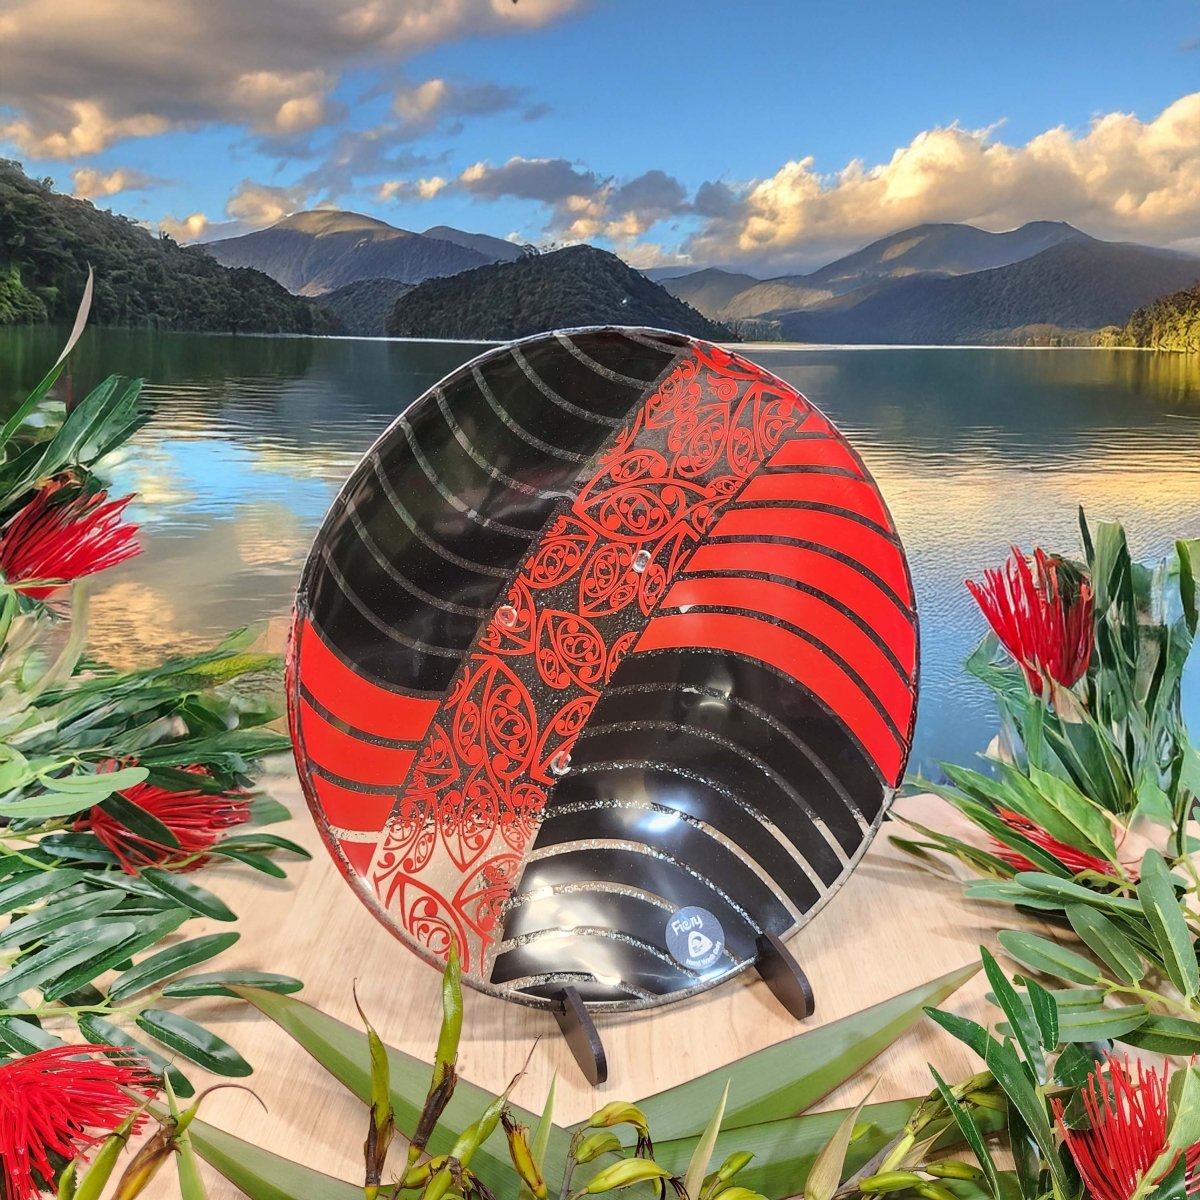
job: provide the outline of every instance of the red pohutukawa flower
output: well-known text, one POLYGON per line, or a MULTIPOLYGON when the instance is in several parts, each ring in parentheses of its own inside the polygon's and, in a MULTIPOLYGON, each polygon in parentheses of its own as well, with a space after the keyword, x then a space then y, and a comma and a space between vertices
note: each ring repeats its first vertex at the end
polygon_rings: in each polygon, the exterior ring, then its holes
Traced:
MULTIPOLYGON (((1055 858, 1074 875, 1086 872, 1093 872, 1119 878, 1121 874, 1112 863, 1071 846, 1055 838, 1042 828, 1023 816, 1010 810, 1001 808, 997 813, 1007 826, 1036 844, 1055 858)), ((996 856, 1018 871, 1035 871, 1040 868, 1019 852, 993 838, 993 846, 996 856)))
POLYGON ((122 521, 122 514, 132 495, 108 502, 105 490, 87 495, 70 479, 58 479, 44 485, 8 523, 0 537, 0 568, 8 582, 35 599, 44 599, 62 585, 120 563, 141 552, 135 538, 137 526, 122 521))
MULTIPOLYGON (((1135 1080, 1127 1058, 1118 1059, 1110 1053, 1091 1075, 1081 1095, 1088 1122, 1088 1129, 1068 1129, 1063 1117, 1064 1105, 1059 1099, 1054 1101, 1055 1113, 1068 1148, 1092 1200, 1130 1200, 1147 1171, 1167 1148, 1167 1067, 1161 1073, 1138 1062, 1135 1080)), ((1200 1142, 1185 1151, 1187 1193, 1200 1190, 1200 1142)), ((1169 1164, 1147 1183, 1156 1184, 1177 1164, 1178 1154, 1169 1164)))
MULTIPOLYGON (((223 831, 246 822, 249 816, 249 798, 242 792, 206 792, 200 789, 171 790, 143 783, 118 793, 126 800, 144 810, 168 828, 179 843, 178 848, 161 844, 128 829, 101 807, 94 807, 76 820, 76 829, 92 831, 107 848, 115 854, 124 870, 132 875, 144 866, 177 867, 190 860, 189 867, 197 867, 204 863, 203 853, 215 844, 223 831)), ((194 765, 184 768, 187 773, 208 776, 205 767, 194 765)))
POLYGON ((116 1059, 110 1046, 72 1045, 46 1049, 0 1064, 0 1175, 6 1200, 34 1200, 53 1180, 52 1154, 69 1159, 107 1135, 133 1111, 137 1103, 124 1088, 153 1093, 157 1085, 152 1076, 127 1060, 116 1059))
POLYGON ((1032 691, 1041 696, 1045 677, 1064 687, 1070 687, 1086 672, 1093 648, 1093 596, 1090 582, 1084 577, 1072 588, 1064 588, 1062 561, 1035 548, 1033 563, 1016 546, 1002 568, 986 571, 983 584, 968 580, 966 584, 1001 643, 1023 669, 1032 691))

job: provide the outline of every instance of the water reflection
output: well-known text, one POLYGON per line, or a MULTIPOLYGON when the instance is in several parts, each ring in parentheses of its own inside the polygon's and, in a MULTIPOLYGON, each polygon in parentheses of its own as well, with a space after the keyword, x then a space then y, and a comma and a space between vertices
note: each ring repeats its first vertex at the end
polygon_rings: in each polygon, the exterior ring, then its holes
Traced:
MULTIPOLYGON (((804 391, 846 431, 879 481, 910 553, 922 620, 922 690, 916 759, 924 767, 935 757, 965 758, 985 740, 991 722, 985 696, 962 677, 960 665, 982 628, 961 582, 1002 558, 1012 541, 1062 548, 1077 546, 1076 508, 1082 503, 1092 519, 1121 518, 1142 558, 1163 554, 1177 535, 1200 536, 1200 358, 1089 350, 754 350, 748 354, 804 391)), ((77 351, 61 391, 77 397, 110 372, 145 375, 156 418, 112 467, 116 487, 140 492, 135 515, 145 528, 145 554, 107 574, 96 587, 93 615, 96 640, 111 659, 127 664, 173 649, 203 645, 223 630, 252 620, 269 623, 269 640, 280 646, 296 577, 320 518, 359 456, 402 407, 480 347, 448 344, 148 334, 92 329, 77 351)), ((55 358, 62 336, 56 330, 0 330, 0 409, 9 409, 55 358)), ((1200 691, 1193 671, 1189 702, 1200 711, 1200 691)))

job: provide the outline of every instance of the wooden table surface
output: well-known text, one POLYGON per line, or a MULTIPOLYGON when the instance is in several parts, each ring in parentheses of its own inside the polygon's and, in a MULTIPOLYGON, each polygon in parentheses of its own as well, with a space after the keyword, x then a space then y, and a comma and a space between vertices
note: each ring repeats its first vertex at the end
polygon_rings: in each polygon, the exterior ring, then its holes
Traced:
MULTIPOLYGON (((286 973, 306 981, 299 997, 344 1020, 357 1022, 350 988, 355 980, 364 1009, 386 1041, 423 1058, 431 1057, 440 1019, 440 975, 391 936, 360 903, 323 851, 293 773, 284 769, 266 779, 265 790, 292 808, 297 819, 277 829, 314 850, 312 862, 288 861, 289 881, 274 881, 244 868, 209 868, 203 880, 239 913, 242 940, 218 960, 222 965, 286 973)), ((514 1094, 515 1102, 539 1110, 553 1072, 559 1075, 556 1120, 573 1123, 613 1098, 636 1100, 801 1032, 760 981, 747 974, 696 999, 645 1013, 600 1018, 599 1025, 610 1063, 610 1082, 595 1091, 585 1083, 549 1015, 467 990, 459 1072, 474 1083, 498 1092, 521 1067, 535 1039, 541 1036, 528 1071, 514 1094)), ((978 959, 979 943, 992 943, 997 921, 1013 922, 1011 910, 963 901, 957 885, 922 869, 888 842, 886 826, 850 880, 817 918, 789 943, 814 986, 818 1011, 802 1028, 814 1028, 978 959)), ((216 1092, 203 1106, 203 1119, 288 1157, 354 1182, 362 1178, 363 1108, 278 1029, 239 1001, 215 999, 184 1001, 188 1013, 225 1036, 257 1069, 248 1082, 269 1109, 236 1089, 216 1092)), ((875 1101, 925 1094, 932 1086, 926 1066, 930 1061, 950 1080, 971 1074, 981 1066, 966 1049, 926 1020, 821 1106, 838 1108, 857 1101, 876 1079, 875 1101)), ((948 1001, 953 1009, 986 1022, 993 1019, 978 975, 948 1001)), ((952 810, 932 797, 911 797, 897 807, 949 828, 952 810)), ((177 1195, 173 1168, 166 1168, 145 1196, 163 1198, 177 1195)), ((206 1167, 211 1200, 234 1198, 241 1193, 206 1167)), ((188 1070, 199 1085, 204 1073, 188 1070)))

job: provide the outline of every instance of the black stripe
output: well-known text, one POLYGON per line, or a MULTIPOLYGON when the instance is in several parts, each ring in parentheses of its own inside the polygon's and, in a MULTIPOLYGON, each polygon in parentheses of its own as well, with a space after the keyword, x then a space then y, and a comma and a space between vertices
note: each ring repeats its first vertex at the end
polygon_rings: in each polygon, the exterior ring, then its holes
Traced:
MULTIPOLYGON (((772 614, 764 614, 738 607, 721 605, 687 605, 685 615, 732 615, 774 626, 793 634, 811 645, 840 667, 852 680, 879 715, 900 746, 904 745, 904 736, 881 701, 853 667, 835 651, 829 647, 810 631, 772 614)), ((674 609, 662 606, 656 615, 682 613, 683 609, 674 609)))
POLYGON ((347 628, 343 628, 341 623, 348 615, 344 612, 334 614, 338 622, 339 633, 348 636, 345 644, 334 641, 315 610, 309 595, 297 602, 308 606, 307 617, 319 635, 326 649, 351 671, 373 685, 402 697, 428 700, 441 698, 445 687, 428 687, 416 686, 390 674, 394 656, 393 647, 377 645, 374 630, 368 638, 357 622, 351 620, 347 628), (356 637, 367 640, 356 641, 356 637))
MULTIPOLYGON (((882 805, 884 781, 873 759, 856 735, 826 704, 780 668, 757 659, 727 651, 698 647, 689 649, 664 649, 630 654, 622 662, 596 708, 598 712, 614 704, 619 715, 621 697, 626 690, 675 688, 685 696, 715 695, 728 698, 734 707, 743 708, 764 722, 776 733, 766 744, 773 744, 786 738, 825 779, 833 793, 853 804, 871 821, 882 805)), ((700 711, 720 715, 720 709, 708 707, 700 711)))

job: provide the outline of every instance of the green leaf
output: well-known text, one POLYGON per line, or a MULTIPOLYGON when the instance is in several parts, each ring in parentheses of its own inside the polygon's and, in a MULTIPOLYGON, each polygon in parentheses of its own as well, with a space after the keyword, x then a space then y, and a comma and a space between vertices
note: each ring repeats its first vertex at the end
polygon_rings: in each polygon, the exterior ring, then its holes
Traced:
POLYGON ((639 1104, 655 1133, 656 1141, 699 1135, 701 1115, 714 1110, 727 1078, 732 1079, 731 1102, 725 1117, 725 1130, 783 1118, 807 1108, 830 1091, 841 1085, 921 1019, 926 1007, 940 1003, 980 970, 978 964, 972 964, 866 1009, 797 1036, 746 1057, 736 1063, 654 1095, 639 1104))
POLYGON ((1117 862, 1117 855, 1112 826, 1108 817, 1095 803, 1070 783, 1032 765, 1029 769, 1031 782, 1042 796, 1060 813, 1074 831, 1074 835, 1063 840, 1082 849, 1097 853, 1110 862, 1117 862))
POLYGON ((82 965, 89 968, 136 931, 132 923, 114 922, 105 927, 65 937, 33 953, 24 956, 0 978, 0 997, 12 998, 29 989, 37 988, 48 994, 54 984, 82 965))
POLYGON ((1168 1087, 1168 1147, 1178 1151, 1187 1151, 1200 1142, 1200 1069, 1193 1065, 1186 1065, 1172 1074, 1168 1087))
POLYGON ((552 1076, 541 1115, 532 1135, 531 1146, 531 1156, 536 1166, 541 1170, 543 1165, 550 1136, 554 1126, 553 1118, 557 1087, 557 1072, 552 1076))
POLYGON ((293 814, 288 807, 266 795, 256 795, 249 801, 246 828, 263 826, 282 822, 292 819, 293 814))
POLYGON ((175 1065, 116 1025, 96 1014, 81 1014, 78 1019, 78 1025, 81 1033, 87 1041, 129 1050, 144 1061, 156 1075, 168 1075, 176 1095, 187 1098, 195 1095, 195 1088, 184 1074, 175 1065))
POLYGON ((1025 985, 1035 1021, 1038 1027, 1043 1047, 1048 1051, 1053 1051, 1059 1044, 1059 1031, 1060 1027, 1058 1003, 1054 995, 1041 986, 1036 980, 1026 978, 1025 985))
POLYGON ((44 773, 39 780, 49 789, 69 795, 76 795, 87 798, 90 804, 99 804, 104 798, 121 789, 134 786, 147 780, 148 772, 145 768, 139 766, 123 768, 109 772, 94 772, 55 777, 44 773))
POLYGON ((1053 941, 1033 934, 1016 931, 1001 931, 998 935, 998 941, 1011 957, 1028 968, 1075 983, 1092 984, 1102 981, 1102 974, 1091 961, 1053 941))
POLYGON ((925 1011, 929 1017, 953 1036, 966 1045, 981 1058, 985 1056, 986 1046, 991 1037, 982 1025, 970 1019, 929 1006, 925 1011))
POLYGON ((1142 1004, 1122 1006, 1067 1010, 1060 1021, 1059 1039, 1063 1043, 1085 1043, 1121 1039, 1140 1027, 1148 1018, 1148 1009, 1142 1004))
POLYGON ((1141 877, 1136 890, 1171 981, 1189 1000, 1200 994, 1200 975, 1195 948, 1177 897, 1171 875, 1161 855, 1156 850, 1148 849, 1143 857, 1141 865, 1141 877))
MULTIPOLYGON (((804 1187, 804 1200, 832 1200, 842 1180, 852 1135, 866 1101, 865 1097, 854 1109, 847 1113, 834 1135, 818 1154, 809 1171, 804 1187)), ((713 1148, 711 1142, 707 1148, 704 1166, 694 1184, 702 1184, 708 1160, 713 1148)), ((685 1190, 689 1196, 699 1196, 699 1188, 685 1185, 685 1190)))
MULTIPOLYGON (((728 1081, 720 1101, 708 1124, 697 1143, 684 1176, 684 1190, 689 1197, 699 1197, 702 1184, 707 1173, 710 1160, 722 1122, 728 1098, 728 1081)), ((832 1191, 829 1197, 822 1197, 821 1200, 832 1200, 832 1191)))
POLYGON ((1077 883, 1037 872, 1020 872, 1014 878, 1014 882, 1030 891, 1059 899, 1067 903, 1074 902, 1125 914, 1140 919, 1142 915, 1141 905, 1134 899, 1097 891, 1077 883))
MULTIPOLYGON (((170 849, 179 849, 180 845, 178 838, 171 829, 151 813, 114 790, 112 794, 100 804, 100 808, 126 830, 137 837, 170 849)), ((143 768, 138 768, 144 775, 149 773, 143 768)))
POLYGON ((157 891, 197 913, 218 921, 233 921, 237 919, 236 915, 222 900, 206 889, 177 874, 156 868, 147 868, 141 872, 141 877, 157 891))
POLYGON ((214 1074, 226 1077, 244 1077, 252 1074, 252 1068, 241 1055, 217 1035, 178 1013, 166 1010, 150 1008, 141 1011, 136 1018, 136 1023, 162 1043, 193 1062, 214 1074))
POLYGON ((176 943, 148 957, 119 976, 108 989, 112 1000, 121 1000, 222 952, 238 941, 241 934, 231 931, 194 938, 176 943))
POLYGON ((1112 972, 1114 979, 1130 984, 1136 984, 1142 979, 1144 972, 1142 961, 1136 949, 1115 923, 1098 911, 1085 905, 1069 904, 1065 910, 1072 927, 1081 939, 1112 972))
MULTIPOLYGON (((365 1033, 332 1017, 295 998, 236 986, 231 989, 264 1013, 310 1054, 364 1104, 370 1103, 369 1047, 365 1033)), ((391 1100, 398 1129, 410 1133, 415 1130, 429 1085, 430 1064, 388 1046, 391 1100)), ((457 1133, 471 1126, 496 1097, 460 1078, 444 1114, 426 1147, 432 1156, 449 1153, 457 1139, 457 1133)), ((497 1130, 475 1153, 472 1166, 497 1194, 498 1200, 518 1200, 519 1181, 511 1166, 506 1137, 497 1130)), ((556 1125, 550 1133, 543 1170, 548 1178, 559 1178, 564 1168, 569 1136, 556 1125)), ((510 1106, 518 1122, 532 1127, 538 1116, 517 1106, 510 1106)))
POLYGON ((1031 1010, 1027 1008, 994 958, 986 948, 981 947, 981 956, 985 972, 999 1006, 1005 1014, 1028 1063, 1038 1081, 1044 1080, 1045 1064, 1039 1028, 1031 1010))
POLYGON ((0 915, 25 907, 50 894, 70 888, 86 877, 80 872, 68 868, 42 871, 35 871, 19 877, 0 889, 0 915))
POLYGON ((1200 1054, 1200 1023, 1181 1018, 1155 1015, 1150 1015, 1136 1029, 1120 1038, 1126 1044, 1153 1053, 1184 1057, 1200 1054))
POLYGON ((188 1132, 197 1154, 251 1200, 363 1200, 363 1185, 344 1182, 254 1145, 196 1119, 189 1125, 188 1132))
POLYGON ((253 849, 266 847, 280 849, 306 860, 311 860, 312 855, 305 847, 294 841, 278 835, 263 832, 259 833, 250 832, 226 837, 218 844, 223 850, 236 849, 253 849))
POLYGON ((286 994, 301 990, 304 986, 302 981, 286 975, 262 972, 229 970, 194 975, 171 981, 162 990, 163 995, 171 998, 216 996, 236 997, 237 993, 231 990, 231 986, 252 987, 267 991, 286 994))
POLYGON ((45 935, 75 922, 96 917, 114 908, 125 898, 123 892, 115 891, 89 892, 54 902, 13 922, 0 932, 0 947, 22 945, 42 939, 45 935))
POLYGON ((1069 1181, 1058 1153, 1054 1132, 1047 1115, 1046 1102, 1037 1090, 1010 1043, 999 1043, 993 1040, 986 1049, 985 1064, 992 1073, 1025 1123, 1041 1151, 1055 1185, 1057 1195, 1064 1196, 1071 1194, 1069 1181))
POLYGON ((27 1055, 40 1050, 64 1045, 63 1040, 43 1030, 34 1020, 14 1017, 2 1017, 0 1021, 0 1042, 20 1055, 27 1055))
POLYGON ((43 821, 71 816, 94 806, 97 798, 91 795, 72 792, 48 791, 38 796, 0 803, 0 815, 14 820, 30 820, 43 821))
MULTIPOLYGON (((753 1153, 754 1159, 738 1173, 737 1183, 767 1196, 789 1196, 799 1192, 818 1153, 833 1138, 847 1111, 843 1110, 814 1113, 721 1131, 713 1154, 714 1161, 722 1161, 735 1152, 753 1153)), ((908 1100, 867 1105, 860 1116, 861 1136, 855 1138, 848 1151, 845 1166, 848 1175, 858 1171, 901 1134, 918 1101, 908 1100)), ((677 1175, 685 1169, 695 1145, 695 1136, 668 1141, 655 1139, 655 1159, 677 1175)), ((986 1132, 994 1132, 1003 1121, 1003 1113, 980 1113, 979 1121, 986 1123, 986 1132)), ((940 1141, 939 1147, 959 1141, 958 1135, 940 1141)), ((947 1120, 942 1127, 953 1125, 947 1120)))
POLYGON ((57 859, 102 864, 115 867, 120 865, 115 855, 110 851, 91 833, 73 833, 62 832, 46 835, 39 840, 39 849, 57 859))
POLYGON ((971 1114, 959 1103, 936 1070, 930 1065, 930 1070, 943 1103, 953 1118, 965 1141, 975 1155, 980 1167, 983 1171, 993 1200, 1004 1200, 1004 1195, 996 1165, 983 1137, 971 1114))
POLYGON ((283 868, 264 855, 243 849, 228 846, 222 842, 212 847, 210 853, 223 856, 238 862, 262 873, 278 879, 284 879, 288 876, 283 868))
POLYGON ((1179 568, 1179 589, 1186 627, 1194 637, 1198 632, 1197 585, 1188 542, 1177 539, 1176 546, 1179 568))
MULTIPOLYGON (((62 974, 42 988, 45 998, 51 1000, 59 999, 91 981, 103 972, 117 967, 148 946, 157 942, 179 927, 191 914, 185 909, 171 909, 145 917, 138 917, 128 923, 129 933, 123 940, 62 974)), ((114 915, 120 916, 120 910, 115 910, 114 915)))

